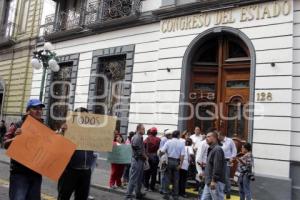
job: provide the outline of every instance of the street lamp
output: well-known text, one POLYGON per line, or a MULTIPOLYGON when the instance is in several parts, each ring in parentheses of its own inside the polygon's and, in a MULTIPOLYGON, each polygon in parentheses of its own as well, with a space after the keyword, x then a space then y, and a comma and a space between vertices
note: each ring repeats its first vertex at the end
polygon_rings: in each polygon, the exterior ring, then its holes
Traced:
POLYGON ((42 101, 44 89, 45 79, 46 71, 48 67, 54 72, 58 72, 60 69, 60 68, 57 62, 58 62, 58 59, 55 52, 53 52, 53 47, 51 43, 50 42, 46 42, 43 49, 38 51, 34 51, 33 54, 34 54, 32 59, 31 62, 33 68, 37 70, 43 68, 42 78, 41 85, 40 94, 39 98, 41 102, 42 101))

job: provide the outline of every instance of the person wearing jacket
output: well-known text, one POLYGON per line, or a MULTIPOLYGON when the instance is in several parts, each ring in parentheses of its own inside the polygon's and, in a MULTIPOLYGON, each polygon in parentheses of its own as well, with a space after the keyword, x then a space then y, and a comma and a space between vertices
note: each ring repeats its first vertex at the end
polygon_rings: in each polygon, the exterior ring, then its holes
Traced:
MULTIPOLYGON (((10 173, 9 196, 9 200, 41 200, 41 190, 42 176, 14 160, 11 158, 10 167, 10 173)), ((27 104, 26 115, 22 117, 22 120, 12 124, 9 128, 8 132, 4 135, 4 146, 6 150, 15 139, 17 137, 22 133, 21 127, 25 120, 28 115, 32 116, 34 118, 42 123, 43 123, 42 116, 43 111, 41 110, 45 107, 43 103, 37 99, 30 99, 27 104)))
MULTIPOLYGON (((76 150, 73 155, 65 170, 59 180, 58 185, 58 200, 69 200, 74 192, 75 193, 74 198, 76 200, 87 200, 89 195, 90 184, 91 178, 91 169, 93 164, 94 156, 94 151, 76 150)), ((66 124, 63 124, 59 133, 63 135, 67 129, 66 124)), ((75 110, 75 112, 87 112, 89 111, 85 108, 80 107, 75 110)))
POLYGON ((205 168, 205 185, 201 199, 202 200, 208 200, 212 199, 217 200, 224 200, 225 177, 226 171, 226 164, 224 152, 221 146, 219 146, 218 135, 217 131, 213 131, 208 133, 206 139, 209 146, 208 151, 207 162, 205 168))

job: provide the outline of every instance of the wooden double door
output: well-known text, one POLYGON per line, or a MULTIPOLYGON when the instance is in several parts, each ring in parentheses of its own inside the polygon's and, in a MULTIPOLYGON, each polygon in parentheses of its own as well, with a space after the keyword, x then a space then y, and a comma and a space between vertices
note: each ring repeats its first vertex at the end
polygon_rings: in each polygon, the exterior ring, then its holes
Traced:
POLYGON ((190 116, 194 116, 187 123, 188 130, 192 131, 195 126, 199 126, 203 132, 212 127, 216 128, 230 137, 238 137, 247 141, 248 135, 248 113, 250 73, 250 57, 248 48, 240 39, 232 35, 226 35, 222 34, 208 39, 198 50, 194 55, 192 59, 192 75, 190 81, 190 85, 189 100, 192 104, 194 109, 190 116))

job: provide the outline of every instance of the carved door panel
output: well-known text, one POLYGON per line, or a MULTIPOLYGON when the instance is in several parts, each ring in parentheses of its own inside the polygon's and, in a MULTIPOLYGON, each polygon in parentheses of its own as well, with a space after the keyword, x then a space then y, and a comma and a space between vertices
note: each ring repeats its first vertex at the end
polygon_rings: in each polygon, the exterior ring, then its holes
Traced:
POLYGON ((189 102, 193 104, 194 108, 194 117, 188 121, 187 127, 189 131, 193 131, 195 126, 199 126, 204 131, 211 127, 215 127, 230 137, 238 136, 242 139, 247 139, 248 128, 247 115, 247 107, 249 100, 250 59, 248 49, 243 42, 234 36, 226 35, 220 35, 213 38, 204 43, 195 54, 194 58, 192 58, 192 76, 190 82, 190 89, 189 102))

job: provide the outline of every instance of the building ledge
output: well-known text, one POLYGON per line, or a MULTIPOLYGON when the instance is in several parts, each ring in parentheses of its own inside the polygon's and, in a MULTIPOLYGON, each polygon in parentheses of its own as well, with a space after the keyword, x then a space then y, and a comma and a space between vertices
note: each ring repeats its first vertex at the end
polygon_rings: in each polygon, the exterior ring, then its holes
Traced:
POLYGON ((63 31, 59 31, 51 33, 44 35, 44 37, 45 39, 50 41, 65 37, 69 37, 75 34, 79 33, 83 31, 83 27, 76 27, 76 28, 68 30, 63 31))
POLYGON ((128 25, 137 21, 138 21, 139 17, 136 15, 132 15, 130 16, 117 19, 113 19, 105 22, 97 22, 87 25, 84 26, 88 28, 89 29, 96 30, 103 29, 111 27, 115 27, 120 25, 123 24, 128 24, 128 25))
POLYGON ((10 47, 14 45, 15 43, 16 45, 16 41, 14 39, 10 38, 1 38, 0 41, 0 47, 10 47))

